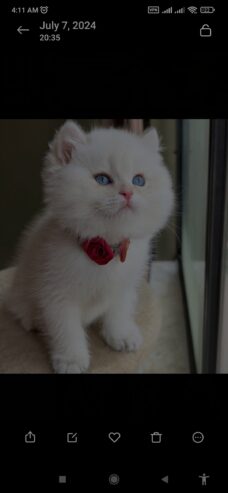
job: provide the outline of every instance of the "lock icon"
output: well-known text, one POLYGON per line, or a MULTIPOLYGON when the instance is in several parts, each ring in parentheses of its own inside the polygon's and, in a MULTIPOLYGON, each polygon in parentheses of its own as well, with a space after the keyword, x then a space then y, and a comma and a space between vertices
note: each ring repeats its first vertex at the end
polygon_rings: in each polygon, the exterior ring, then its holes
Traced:
POLYGON ((212 30, 209 26, 208 24, 204 24, 200 29, 200 36, 203 37, 211 37, 212 35, 212 30))

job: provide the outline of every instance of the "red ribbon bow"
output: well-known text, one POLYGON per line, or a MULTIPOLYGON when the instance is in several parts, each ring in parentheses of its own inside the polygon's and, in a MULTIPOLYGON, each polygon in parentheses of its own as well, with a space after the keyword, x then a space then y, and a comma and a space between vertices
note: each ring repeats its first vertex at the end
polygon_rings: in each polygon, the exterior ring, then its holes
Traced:
MULTIPOLYGON (((82 244, 82 248, 89 257, 93 261, 100 265, 105 265, 111 261, 115 257, 115 253, 111 247, 104 239, 99 237, 96 237, 89 240, 85 240, 82 244)), ((131 240, 125 239, 120 244, 118 248, 121 262, 125 262, 127 251, 131 240)))

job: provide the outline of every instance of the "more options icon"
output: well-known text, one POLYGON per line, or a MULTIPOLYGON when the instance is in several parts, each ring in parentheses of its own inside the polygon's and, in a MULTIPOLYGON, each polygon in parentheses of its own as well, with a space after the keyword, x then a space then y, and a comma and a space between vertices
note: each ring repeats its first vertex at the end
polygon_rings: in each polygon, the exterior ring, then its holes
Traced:
POLYGON ((193 433, 192 437, 192 441, 197 444, 201 444, 204 440, 204 438, 205 438, 203 433, 199 431, 197 431, 193 433))

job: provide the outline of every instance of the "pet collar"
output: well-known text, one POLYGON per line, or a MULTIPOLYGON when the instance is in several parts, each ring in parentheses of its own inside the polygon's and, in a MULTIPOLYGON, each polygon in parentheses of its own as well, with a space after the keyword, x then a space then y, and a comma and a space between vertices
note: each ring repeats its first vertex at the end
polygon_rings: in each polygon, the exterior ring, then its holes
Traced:
POLYGON ((88 240, 86 240, 81 243, 82 248, 91 260, 100 265, 105 265, 111 261, 115 256, 120 255, 120 261, 123 262, 125 261, 130 242, 130 239, 124 239, 120 244, 114 245, 109 245, 103 238, 99 237, 95 237, 88 240))

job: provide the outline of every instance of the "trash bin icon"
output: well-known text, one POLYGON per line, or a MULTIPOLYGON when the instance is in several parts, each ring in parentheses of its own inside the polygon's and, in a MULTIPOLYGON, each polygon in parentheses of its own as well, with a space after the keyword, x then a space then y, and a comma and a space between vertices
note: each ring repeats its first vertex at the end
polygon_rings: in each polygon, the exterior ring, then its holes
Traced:
POLYGON ((212 30, 209 26, 208 24, 204 24, 200 29, 200 36, 203 37, 211 37, 212 35, 212 30))
POLYGON ((151 442, 153 443, 157 443, 155 444, 161 443, 162 439, 162 433, 157 432, 153 432, 151 435, 151 442))

